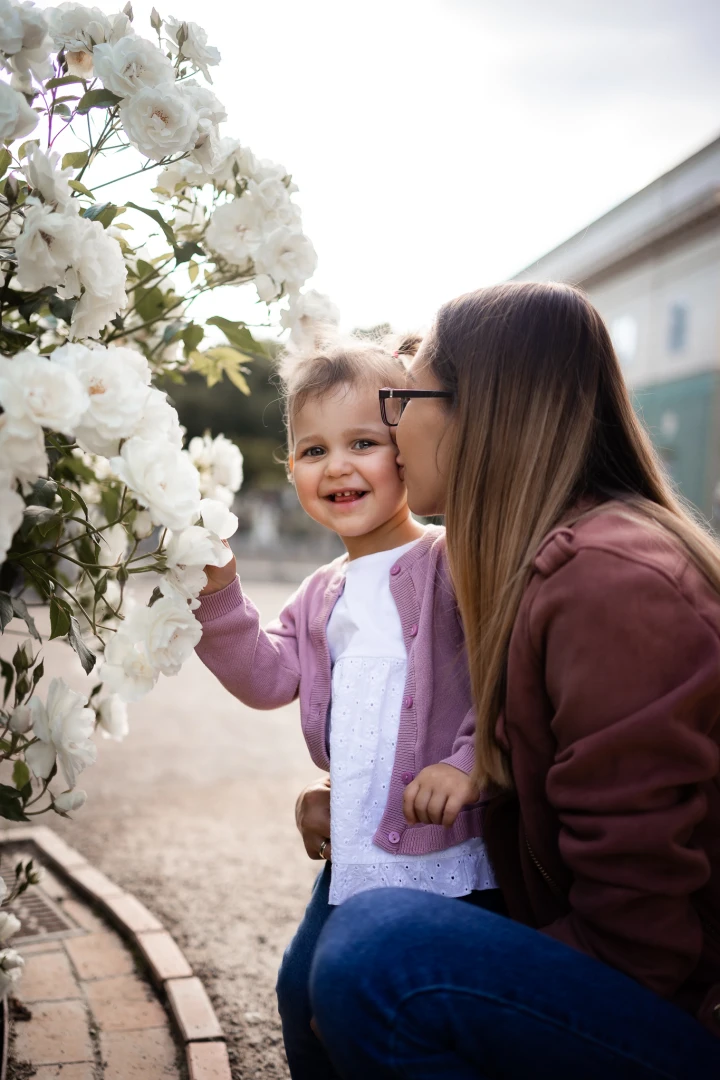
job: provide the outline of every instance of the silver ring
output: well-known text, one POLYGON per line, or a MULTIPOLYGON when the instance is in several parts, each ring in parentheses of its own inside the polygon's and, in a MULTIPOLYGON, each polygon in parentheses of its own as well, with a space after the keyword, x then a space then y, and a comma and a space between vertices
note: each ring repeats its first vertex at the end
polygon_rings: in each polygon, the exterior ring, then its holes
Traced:
POLYGON ((324 853, 328 843, 328 839, 324 839, 321 844, 319 850, 319 857, 324 859, 324 853))

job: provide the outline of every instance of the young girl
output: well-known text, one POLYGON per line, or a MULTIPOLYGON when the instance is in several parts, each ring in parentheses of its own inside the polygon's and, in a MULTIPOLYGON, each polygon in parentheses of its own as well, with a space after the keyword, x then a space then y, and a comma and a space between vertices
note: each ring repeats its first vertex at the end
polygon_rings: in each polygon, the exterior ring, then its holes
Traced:
POLYGON ((239 585, 234 560, 224 568, 207 567, 208 584, 196 614, 204 626, 198 654, 228 690, 252 708, 274 709, 299 697, 301 724, 314 763, 331 774, 332 835, 321 843, 319 855, 332 860, 318 880, 306 915, 284 958, 278 982, 278 998, 291 1076, 318 1079, 335 1075, 310 1026, 308 979, 315 943, 331 909, 357 893, 381 886, 403 886, 493 906, 499 901, 482 840, 480 792, 472 778, 474 722, 462 631, 447 567, 443 529, 422 526, 411 517, 390 427, 382 422, 377 399, 380 387, 404 385, 405 371, 399 354, 413 352, 418 342, 406 342, 394 354, 372 343, 338 346, 293 359, 283 370, 290 473, 302 506, 312 518, 341 536, 348 553, 306 578, 273 625, 261 630, 258 612, 239 585))

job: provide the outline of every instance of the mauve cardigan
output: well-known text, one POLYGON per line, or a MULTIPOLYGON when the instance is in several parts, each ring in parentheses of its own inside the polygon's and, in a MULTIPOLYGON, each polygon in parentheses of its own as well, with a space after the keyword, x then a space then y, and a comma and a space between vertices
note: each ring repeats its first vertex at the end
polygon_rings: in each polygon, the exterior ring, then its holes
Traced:
MULTIPOLYGON (((474 765, 474 718, 462 629, 448 570, 444 529, 430 525, 422 538, 390 568, 390 588, 399 612, 409 660, 394 764, 386 808, 373 842, 385 851, 404 854, 425 854, 442 850, 482 833, 482 802, 464 808, 450 829, 439 825, 408 825, 402 811, 403 789, 423 767, 443 761, 469 773, 474 765)), ((203 597, 195 614, 204 627, 196 653, 233 695, 255 709, 273 709, 299 698, 302 729, 313 761, 320 769, 329 769, 327 734, 331 694, 331 660, 325 632, 330 614, 344 587, 345 555, 307 577, 276 620, 263 631, 257 609, 243 593, 238 579, 220 591, 203 597)))

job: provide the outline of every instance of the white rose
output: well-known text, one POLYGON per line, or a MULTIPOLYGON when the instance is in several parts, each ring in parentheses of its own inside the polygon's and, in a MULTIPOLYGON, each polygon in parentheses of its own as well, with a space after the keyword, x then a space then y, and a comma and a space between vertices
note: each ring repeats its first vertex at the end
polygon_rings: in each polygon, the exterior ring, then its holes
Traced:
POLYGON ((26 762, 36 777, 45 779, 50 775, 57 756, 69 788, 73 788, 79 772, 96 760, 96 748, 91 738, 94 728, 94 711, 87 707, 87 698, 73 691, 61 678, 54 678, 50 683, 45 706, 36 695, 29 702, 33 721, 33 736, 39 739, 25 750, 26 762))
POLYGON ((19 705, 14 710, 10 717, 9 726, 11 731, 17 734, 26 734, 30 729, 32 725, 32 718, 30 710, 27 705, 19 705))
POLYGON ((35 291, 45 286, 58 286, 64 281, 67 270, 77 253, 83 219, 76 214, 56 212, 51 206, 32 205, 27 209, 23 229, 15 244, 18 266, 18 283, 25 289, 35 291))
POLYGON ((11 948, 0 951, 0 997, 3 997, 17 982, 22 974, 22 970, 24 965, 24 961, 17 951, 11 948))
POLYGON ((0 911, 0 943, 4 944, 21 928, 21 922, 13 913, 6 911, 0 911))
POLYGON ((286 186, 278 178, 267 178, 259 182, 251 179, 248 183, 247 192, 262 209, 264 218, 268 224, 274 223, 289 225, 298 225, 300 216, 299 210, 291 201, 286 186))
POLYGON ((32 77, 41 82, 51 77, 53 70, 49 57, 53 44, 48 34, 48 27, 43 11, 30 2, 24 2, 18 8, 22 25, 22 47, 9 58, 8 67, 13 73, 13 80, 20 84, 16 87, 32 94, 32 77))
POLYGON ((123 561, 127 553, 129 542, 127 531, 122 523, 118 523, 102 531, 101 555, 100 562, 106 565, 116 566, 123 561))
POLYGON ((114 472, 130 489, 139 502, 149 510, 154 524, 177 530, 185 528, 197 518, 200 496, 198 474, 188 459, 179 449, 165 442, 154 442, 133 436, 124 443, 119 457, 114 457, 111 462, 114 472))
POLYGON ((190 459, 200 473, 200 490, 203 497, 218 498, 217 489, 221 488, 234 494, 243 484, 243 457, 238 447, 223 435, 219 435, 214 438, 207 432, 203 437, 197 436, 190 440, 187 452, 190 459))
POLYGON ((215 161, 211 178, 218 190, 235 192, 235 185, 238 180, 253 178, 258 163, 250 148, 243 148, 238 140, 227 137, 222 137, 216 146, 215 161))
POLYGON ((208 69, 209 66, 214 66, 220 63, 221 57, 219 50, 215 47, 206 45, 208 39, 206 31, 195 22, 184 22, 174 17, 170 17, 164 20, 165 29, 168 36, 170 48, 173 55, 180 55, 188 60, 201 71, 208 81, 212 82, 208 69), (186 39, 178 48, 178 38, 181 27, 185 28, 186 39))
POLYGON ((278 286, 268 274, 262 274, 255 277, 254 282, 260 300, 268 304, 278 299, 282 291, 282 286, 278 286))
POLYGON ((311 341, 318 326, 336 326, 340 320, 340 313, 329 297, 314 290, 309 290, 304 293, 295 295, 291 298, 289 308, 281 313, 281 325, 291 331, 291 337, 299 346, 311 341))
POLYGON ((68 813, 82 808, 87 800, 87 793, 81 789, 76 789, 64 792, 54 798, 53 808, 62 813, 68 813))
POLYGON ((149 614, 145 641, 148 658, 153 666, 167 676, 178 674, 183 663, 189 658, 202 635, 202 628, 192 614, 185 601, 174 597, 164 597, 147 610, 149 614))
POLYGON ((130 611, 118 630, 109 640, 106 646, 104 663, 101 672, 101 677, 104 685, 124 701, 129 702, 138 700, 151 691, 157 680, 159 673, 149 659, 145 645, 150 609, 139 607, 130 611))
POLYGON ((114 43, 125 35, 134 33, 131 23, 125 14, 121 13, 108 17, 97 7, 89 8, 83 5, 74 3, 63 3, 47 10, 50 34, 58 51, 64 48, 69 73, 84 78, 89 78, 93 73, 93 50, 95 45, 107 42, 114 43))
POLYGON ((72 264, 66 273, 63 284, 58 290, 59 295, 65 298, 81 296, 72 316, 70 337, 75 339, 83 337, 95 337, 106 327, 109 322, 124 310, 127 304, 127 296, 125 287, 127 272, 121 248, 117 240, 109 235, 100 222, 79 217, 80 227, 78 238, 79 245, 74 252, 72 264))
POLYGON ((127 735, 129 730, 127 706, 118 695, 111 695, 102 701, 97 710, 98 725, 104 737, 116 741, 122 741, 127 735))
POLYGON ((317 264, 317 256, 312 244, 303 233, 286 228, 281 227, 274 230, 260 247, 255 256, 255 265, 258 272, 268 274, 273 280, 286 286, 299 288, 315 271, 317 264))
POLYGON ((262 214, 253 200, 244 196, 218 206, 213 212, 206 235, 207 243, 211 250, 232 266, 241 267, 254 257, 262 240, 262 214))
POLYGON ((201 187, 210 181, 209 177, 201 166, 187 158, 183 158, 164 167, 160 172, 157 179, 156 186, 167 196, 186 194, 192 187, 201 187))
POLYGON ((131 434, 150 441, 163 439, 179 449, 182 447, 184 430, 180 424, 176 409, 169 403, 166 393, 153 387, 149 391, 143 406, 142 416, 131 434))
POLYGON ((0 358, 0 403, 11 422, 21 423, 26 420, 35 425, 72 435, 89 403, 88 395, 76 375, 45 357, 23 350, 11 360, 0 358))
POLYGON ((171 63, 162 51, 146 39, 133 35, 120 38, 115 44, 104 43, 94 46, 93 57, 95 74, 101 79, 106 88, 121 97, 126 97, 147 86, 151 87, 174 82, 174 71, 171 63))
POLYGON ((8 0, 0 0, 0 50, 7 56, 11 56, 22 49, 24 31, 23 24, 18 5, 8 0))
POLYGON ((42 427, 30 425, 30 431, 25 424, 20 428, 16 427, 5 412, 0 417, 0 460, 4 469, 22 483, 24 489, 39 477, 47 475, 48 463, 42 427))
POLYGON ((178 84, 178 90, 188 101, 198 116, 198 133, 192 156, 207 172, 212 172, 221 159, 222 147, 218 125, 228 117, 225 108, 213 92, 192 80, 178 84))
POLYGON ((0 564, 2 564, 5 560, 13 538, 22 523, 25 504, 22 498, 14 488, 10 486, 10 476, 5 473, 0 476, 0 564))
MULTIPOLYGON (((200 512, 203 526, 222 539, 228 539, 237 531, 238 519, 223 502, 215 499, 203 498, 200 504, 200 512)), ((225 563, 220 563, 216 565, 225 565, 225 563)))
POLYGON ((154 527, 151 516, 147 510, 141 510, 136 513, 132 526, 133 535, 138 539, 144 539, 148 537, 152 534, 154 527))
POLYGON ((197 526, 190 527, 172 535, 165 552, 168 572, 162 579, 161 587, 166 596, 170 589, 187 601, 195 598, 208 581, 202 567, 207 565, 224 566, 232 559, 232 553, 228 547, 223 544, 219 536, 213 535, 209 528, 197 526))
POLYGON ((71 196, 71 192, 67 181, 73 177, 73 169, 69 168, 62 170, 57 167, 61 156, 57 153, 46 154, 37 147, 33 147, 28 155, 26 164, 23 170, 29 186, 35 192, 39 192, 44 203, 50 205, 54 208, 68 206, 71 196))
POLYGON ((118 452, 119 441, 134 434, 143 419, 145 407, 152 392, 149 386, 151 374, 146 358, 134 349, 114 346, 89 348, 79 344, 71 344, 56 350, 53 354, 54 362, 73 372, 87 393, 88 405, 81 417, 75 432, 78 441, 82 447, 94 453, 108 457, 118 452))
POLYGON ((25 136, 35 129, 38 122, 38 115, 31 109, 23 95, 4 82, 0 82, 0 141, 8 143, 25 136))
POLYGON ((124 101, 120 108, 120 118, 129 140, 143 154, 149 158, 156 160, 193 149, 199 138, 198 126, 199 118, 188 97, 182 93, 176 85, 164 83, 156 87, 145 87, 124 101))

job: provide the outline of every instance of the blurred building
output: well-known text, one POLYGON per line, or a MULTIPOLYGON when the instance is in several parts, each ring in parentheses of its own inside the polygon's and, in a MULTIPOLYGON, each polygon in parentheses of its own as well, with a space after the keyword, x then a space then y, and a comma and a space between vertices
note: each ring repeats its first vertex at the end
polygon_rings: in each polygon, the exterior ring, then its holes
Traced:
POLYGON ((714 493, 720 477, 720 137, 516 275, 515 280, 561 280, 584 287, 607 322, 637 406, 681 491, 707 515, 712 516, 714 493))

